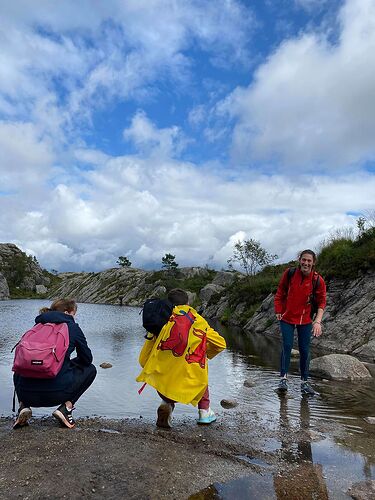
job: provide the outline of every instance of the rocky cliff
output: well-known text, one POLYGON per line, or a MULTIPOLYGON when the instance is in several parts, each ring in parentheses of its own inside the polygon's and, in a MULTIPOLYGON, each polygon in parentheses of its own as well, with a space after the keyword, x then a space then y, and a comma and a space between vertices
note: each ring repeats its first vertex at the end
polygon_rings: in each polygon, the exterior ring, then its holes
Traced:
POLYGON ((0 272, 0 300, 6 300, 10 298, 9 287, 6 279, 4 275, 0 272))
POLYGON ((9 298, 9 289, 24 290, 30 292, 36 292, 38 288, 42 292, 46 291, 46 287, 50 282, 49 273, 41 269, 36 259, 21 251, 16 245, 9 243, 0 243, 0 300, 9 298))
MULTIPOLYGON (((196 305, 201 303, 202 299, 198 298, 201 288, 204 298, 208 299, 211 295, 206 286, 212 277, 222 273, 197 267, 180 268, 177 275, 161 271, 147 271, 126 267, 122 268, 114 268, 97 273, 59 273, 60 282, 51 288, 48 295, 52 299, 60 297, 73 297, 80 302, 129 305, 130 306, 141 306, 148 297, 161 297, 165 296, 167 289, 177 286, 186 289, 189 293, 191 303, 196 305)), ((214 291, 218 290, 217 286, 212 284, 214 291)), ((220 290, 225 290, 223 286, 217 285, 220 290)))
POLYGON ((165 292, 165 289, 158 284, 147 284, 146 279, 150 273, 142 270, 130 268, 114 268, 108 270, 96 273, 66 273, 58 274, 62 281, 50 289, 49 296, 52 299, 63 297, 72 297, 79 302, 101 303, 108 304, 120 304, 132 306, 142 304, 147 297, 151 295, 159 295, 165 292))
MULTIPOLYGON (((354 355, 366 361, 375 362, 375 271, 364 273, 353 281, 332 279, 327 285, 327 305, 322 323, 323 333, 321 337, 313 340, 313 346, 325 352, 333 352, 354 355)), ((279 336, 279 328, 275 316, 273 306, 273 296, 271 293, 263 302, 261 306, 244 328, 245 334, 252 335, 257 333, 275 336, 279 336)))

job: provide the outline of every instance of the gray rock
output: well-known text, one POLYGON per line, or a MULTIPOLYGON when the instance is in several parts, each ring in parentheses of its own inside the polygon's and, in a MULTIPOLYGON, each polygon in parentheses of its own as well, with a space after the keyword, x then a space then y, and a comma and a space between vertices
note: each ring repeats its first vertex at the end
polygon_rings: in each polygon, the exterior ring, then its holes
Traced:
POLYGON ((5 277, 9 285, 13 284, 20 288, 20 289, 34 291, 36 285, 48 285, 50 281, 41 268, 36 260, 27 255, 15 245, 10 243, 0 243, 0 270, 5 277), (18 274, 21 270, 21 276, 18 274), (12 281, 17 279, 17 282, 12 281))
POLYGON ((373 377, 375 377, 375 364, 373 363, 363 362, 364 365, 368 370, 372 376, 373 377))
POLYGON ((218 285, 225 287, 231 285, 235 280, 238 273, 234 272, 224 271, 219 271, 215 277, 212 282, 213 284, 218 285))
POLYGON ((228 409, 234 408, 238 406, 238 402, 234 400, 226 399, 222 399, 220 403, 223 408, 228 409))
POLYGON ((0 272, 0 300, 6 300, 10 298, 10 294, 8 284, 6 279, 4 275, 0 272))
POLYGON ((371 360, 374 364, 375 360, 375 339, 373 339, 368 342, 364 344, 360 347, 354 350, 353 353, 355 355, 361 357, 361 358, 371 360))
POLYGON ((252 387, 256 386, 256 381, 252 379, 251 380, 250 378, 245 380, 243 385, 246 387, 252 387))
POLYGON ((375 480, 369 480, 367 481, 359 482, 352 485, 349 489, 347 493, 355 500, 374 500, 375 496, 375 480))
POLYGON ((291 353, 291 357, 294 358, 298 358, 300 355, 299 351, 295 349, 292 349, 291 353))
POLYGON ((364 420, 368 423, 373 425, 374 423, 375 425, 375 417, 364 417, 364 420))
POLYGON ((200 299, 202 302, 207 304, 210 300, 213 295, 219 293, 223 292, 225 290, 223 286, 217 285, 210 283, 212 284, 208 284, 203 288, 201 289, 200 294, 200 299))
POLYGON ((44 285, 36 285, 35 288, 36 293, 40 294, 44 294, 47 293, 48 290, 46 286, 44 285))
POLYGON ((356 358, 352 356, 341 354, 332 354, 313 359, 310 364, 310 373, 316 377, 325 378, 333 380, 356 380, 368 378, 371 378, 371 375, 365 366, 356 358))

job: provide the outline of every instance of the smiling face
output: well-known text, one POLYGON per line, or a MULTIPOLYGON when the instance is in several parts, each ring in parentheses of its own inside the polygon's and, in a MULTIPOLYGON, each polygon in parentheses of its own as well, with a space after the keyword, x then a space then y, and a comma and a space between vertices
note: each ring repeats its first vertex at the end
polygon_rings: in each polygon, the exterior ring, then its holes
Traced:
POLYGON ((311 272, 315 261, 312 255, 308 253, 303 253, 300 257, 299 262, 302 274, 307 275, 311 272))

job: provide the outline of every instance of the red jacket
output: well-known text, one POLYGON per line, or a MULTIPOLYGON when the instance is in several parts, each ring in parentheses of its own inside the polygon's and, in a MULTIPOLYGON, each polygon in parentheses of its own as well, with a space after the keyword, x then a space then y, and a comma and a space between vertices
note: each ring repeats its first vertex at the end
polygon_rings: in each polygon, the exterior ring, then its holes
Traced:
MULTIPOLYGON (((291 324, 306 324, 311 323, 310 311, 311 313, 310 297, 313 291, 313 276, 317 277, 317 273, 311 272, 308 276, 304 276, 298 267, 290 279, 290 282, 288 278, 288 269, 286 269, 281 278, 274 300, 275 314, 282 314, 282 320, 291 324)), ((326 286, 323 279, 319 274, 319 280, 315 292, 315 296, 318 308, 324 309, 326 305, 326 286)))

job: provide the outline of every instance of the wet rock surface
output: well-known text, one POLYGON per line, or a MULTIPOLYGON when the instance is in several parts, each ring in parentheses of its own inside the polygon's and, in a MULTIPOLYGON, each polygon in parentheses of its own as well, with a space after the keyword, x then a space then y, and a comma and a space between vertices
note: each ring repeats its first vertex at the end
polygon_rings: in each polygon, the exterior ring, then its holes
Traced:
POLYGON ((356 358, 352 356, 340 354, 330 354, 313 359, 310 364, 310 372, 313 376, 335 380, 348 380, 352 381, 371 378, 371 375, 365 365, 356 358))
POLYGON ((375 480, 370 480, 372 481, 368 481, 360 482, 355 484, 348 490, 348 494, 355 500, 371 500, 375 499, 375 480))
POLYGON ((238 402, 236 400, 230 399, 222 399, 220 402, 220 404, 223 408, 228 409, 234 408, 238 406, 238 402))

